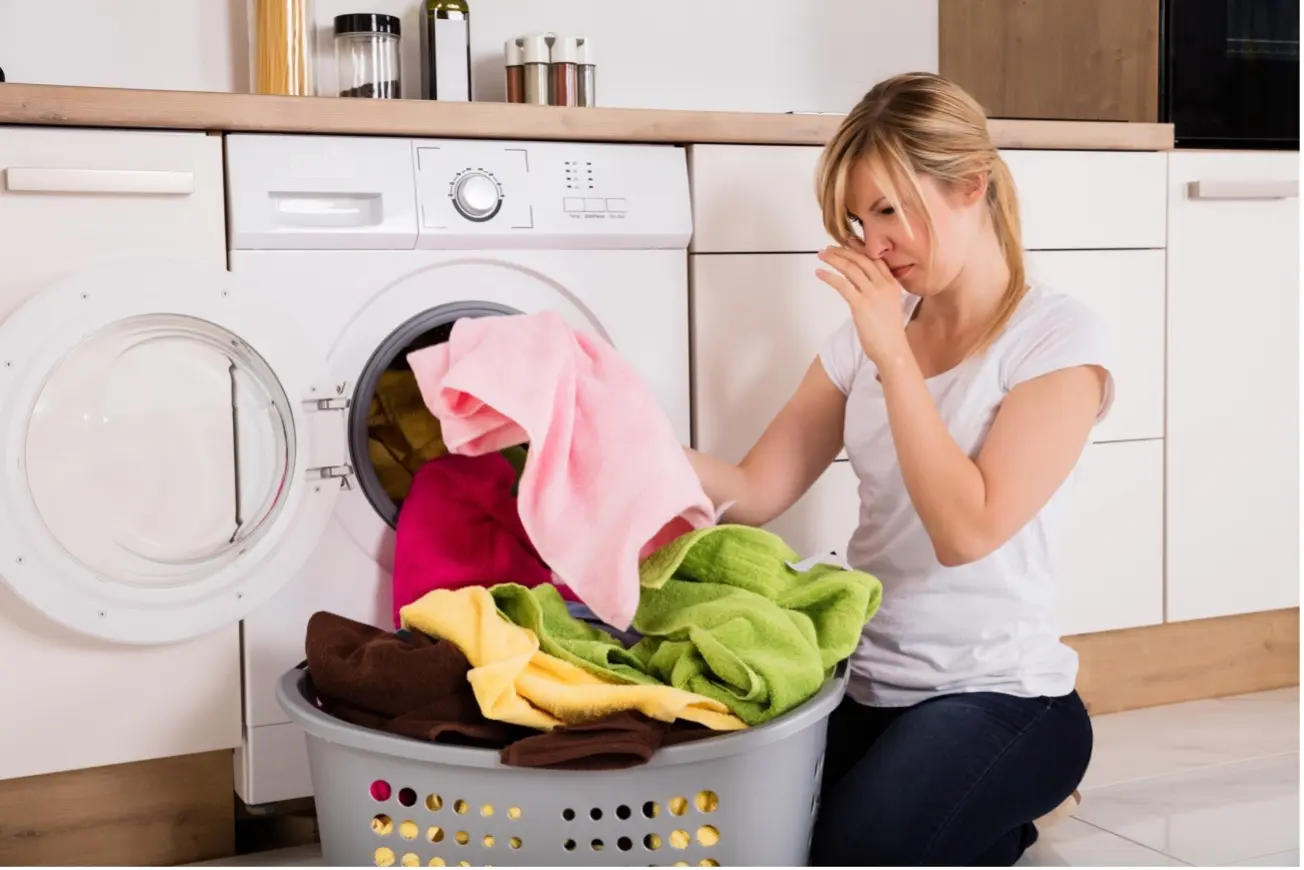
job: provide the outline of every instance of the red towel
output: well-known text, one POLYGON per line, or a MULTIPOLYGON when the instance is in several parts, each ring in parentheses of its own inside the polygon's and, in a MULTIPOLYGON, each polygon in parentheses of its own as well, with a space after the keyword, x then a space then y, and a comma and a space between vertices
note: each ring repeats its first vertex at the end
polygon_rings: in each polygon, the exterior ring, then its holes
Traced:
MULTIPOLYGON (((400 626, 399 610, 433 590, 515 583, 529 587, 553 581, 552 571, 545 565, 523 529, 513 489, 517 472, 500 452, 475 456, 446 455, 427 462, 418 471, 398 516, 393 575, 393 625, 400 626)), ((574 601, 573 593, 562 586, 562 596, 574 601)))

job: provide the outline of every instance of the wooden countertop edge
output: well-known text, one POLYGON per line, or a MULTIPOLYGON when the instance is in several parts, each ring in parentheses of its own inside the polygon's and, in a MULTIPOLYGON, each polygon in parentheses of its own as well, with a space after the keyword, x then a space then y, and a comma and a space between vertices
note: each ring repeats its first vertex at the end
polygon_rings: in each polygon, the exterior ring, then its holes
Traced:
MULTIPOLYGON (((568 108, 489 103, 446 104, 415 100, 394 101, 102 88, 0 83, 0 124, 147 129, 354 135, 662 143, 703 143, 823 145, 834 132, 842 116, 606 108, 568 108)), ((992 119, 988 124, 999 147, 1021 149, 1165 151, 1174 148, 1173 126, 1166 124, 992 119)))

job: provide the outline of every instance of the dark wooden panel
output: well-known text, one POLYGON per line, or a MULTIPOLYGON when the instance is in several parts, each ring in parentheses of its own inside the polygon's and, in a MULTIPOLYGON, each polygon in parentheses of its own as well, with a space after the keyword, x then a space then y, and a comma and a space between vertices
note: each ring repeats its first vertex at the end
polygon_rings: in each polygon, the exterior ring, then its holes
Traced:
POLYGON ((1300 629, 1298 608, 1178 623, 1067 638, 1067 643, 1078 651, 1081 660, 1078 690, 1093 715, 1201 699, 1243 694, 1299 685, 1300 629))
POLYGON ((939 0, 939 71, 971 93, 992 117, 1009 118, 1152 122, 1158 118, 1159 0, 939 0))
MULTIPOLYGON (((232 752, 225 751, 61 773, 0 782, 0 866, 170 866, 227 857, 235 852, 235 806, 232 752)), ((96 727, 91 717, 86 727, 96 727)))

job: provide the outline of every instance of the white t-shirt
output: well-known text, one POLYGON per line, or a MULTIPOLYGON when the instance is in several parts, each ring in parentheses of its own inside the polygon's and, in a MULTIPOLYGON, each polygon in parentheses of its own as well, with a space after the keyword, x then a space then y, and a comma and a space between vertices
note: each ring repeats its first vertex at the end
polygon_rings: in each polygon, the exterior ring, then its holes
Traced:
MULTIPOLYGON (((831 380, 847 396, 844 437, 848 458, 859 479, 860 517, 847 551, 849 565, 877 576, 883 586, 882 607, 866 627, 852 662, 849 694, 862 704, 890 707, 909 706, 936 695, 987 691, 1025 697, 1066 695, 1074 689, 1078 663, 1075 651, 1062 643, 1055 616, 1056 580, 1051 557, 1054 524, 1072 481, 1072 475, 1033 519, 1000 548, 977 562, 953 568, 942 567, 905 487, 891 436, 882 387, 850 320, 827 340, 819 356, 831 380)), ((926 382, 951 436, 970 457, 977 457, 1004 397, 1019 383, 1061 369, 1090 363, 1108 369, 1111 357, 1108 331, 1098 316, 1075 299, 1032 287, 1002 334, 983 353, 926 382)), ((1114 398, 1111 375, 1098 419, 1104 419, 1114 398)), ((905 293, 902 308, 908 321, 919 299, 905 293)))

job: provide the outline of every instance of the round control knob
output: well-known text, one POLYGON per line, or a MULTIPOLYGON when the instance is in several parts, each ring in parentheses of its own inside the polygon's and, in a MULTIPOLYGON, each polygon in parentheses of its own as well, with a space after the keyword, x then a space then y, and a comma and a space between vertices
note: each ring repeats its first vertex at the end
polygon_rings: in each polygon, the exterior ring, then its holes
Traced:
POLYGON ((466 218, 473 221, 485 221, 493 217, 501 207, 501 195, 495 181, 488 175, 482 172, 470 172, 458 179, 453 190, 453 202, 457 210, 466 218))

